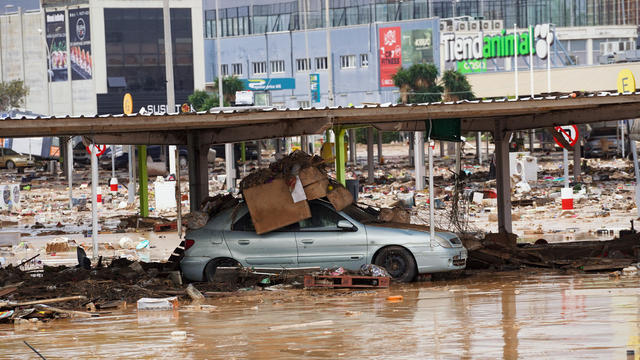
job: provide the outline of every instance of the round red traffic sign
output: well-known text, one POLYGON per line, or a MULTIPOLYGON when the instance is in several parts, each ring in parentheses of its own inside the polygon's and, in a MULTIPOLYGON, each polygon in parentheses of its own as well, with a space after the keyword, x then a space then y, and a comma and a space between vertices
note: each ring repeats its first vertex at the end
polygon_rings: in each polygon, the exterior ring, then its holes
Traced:
MULTIPOLYGON (((569 144, 572 148, 577 142, 579 133, 576 125, 568 125, 566 126, 556 126, 555 129, 561 134, 569 144)), ((558 146, 564 148, 564 147, 554 136, 554 140, 558 146)))
MULTIPOLYGON (((97 151, 97 152, 96 156, 98 157, 102 155, 106 151, 107 147, 107 145, 93 145, 96 147, 97 151)), ((86 149, 89 154, 91 154, 92 153, 90 147, 86 145, 86 149)))

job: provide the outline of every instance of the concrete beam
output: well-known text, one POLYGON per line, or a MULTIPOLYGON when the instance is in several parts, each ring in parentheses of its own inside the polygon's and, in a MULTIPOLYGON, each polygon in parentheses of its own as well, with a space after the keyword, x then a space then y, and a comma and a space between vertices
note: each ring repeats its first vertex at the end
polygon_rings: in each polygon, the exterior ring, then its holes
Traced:
POLYGON ((227 142, 232 143, 242 141, 269 139, 294 136, 314 134, 319 134, 330 128, 331 124, 329 119, 320 119, 315 118, 292 121, 284 121, 272 124, 240 126, 208 130, 201 131, 199 135, 201 143, 206 144, 217 144, 227 142))
POLYGON ((138 145, 187 145, 187 135, 183 132, 174 133, 160 132, 142 132, 140 133, 129 133, 107 134, 98 134, 93 136, 94 141, 98 144, 138 145))
POLYGON ((209 144, 202 144, 200 141, 200 137, 195 132, 190 132, 188 135, 188 155, 189 177, 189 187, 190 211, 196 211, 200 210, 200 205, 205 198, 209 196, 208 177, 208 154, 209 144))
POLYGON ((496 159, 496 175, 497 195, 498 227, 500 233, 512 233, 511 202, 511 184, 509 164, 509 146, 508 142, 511 133, 504 130, 502 122, 497 122, 494 132, 496 159))

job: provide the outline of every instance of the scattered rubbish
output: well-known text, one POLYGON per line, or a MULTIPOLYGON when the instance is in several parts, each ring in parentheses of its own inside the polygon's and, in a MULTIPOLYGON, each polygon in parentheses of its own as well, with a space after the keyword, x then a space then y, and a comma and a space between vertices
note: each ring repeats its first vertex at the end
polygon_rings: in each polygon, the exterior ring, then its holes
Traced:
POLYGON ((365 276, 344 275, 305 275, 304 280, 304 288, 317 287, 346 288, 385 288, 389 286, 390 278, 385 276, 383 277, 365 276))
POLYGON ((172 340, 185 340, 187 339, 187 335, 186 331, 173 331, 172 330, 171 335, 172 340))
POLYGON ((273 326, 269 327, 269 330, 279 330, 300 329, 310 327, 326 326, 333 325, 335 321, 331 320, 322 320, 324 321, 320 321, 305 323, 287 325, 283 325, 273 326))
POLYGON ((191 284, 189 284, 185 290, 186 294, 192 299, 192 305, 198 305, 202 304, 205 300, 205 298, 203 294, 191 284))
POLYGON ((156 311, 161 310, 176 310, 178 307, 178 302, 177 297, 167 297, 165 298, 142 298, 137 301, 137 309, 140 311, 148 311, 152 310, 156 311))

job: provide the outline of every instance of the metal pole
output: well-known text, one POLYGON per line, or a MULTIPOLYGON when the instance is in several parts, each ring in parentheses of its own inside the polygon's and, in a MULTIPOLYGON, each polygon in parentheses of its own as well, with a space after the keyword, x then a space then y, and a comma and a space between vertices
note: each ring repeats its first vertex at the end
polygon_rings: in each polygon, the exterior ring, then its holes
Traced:
POLYGON ((112 174, 112 178, 115 178, 115 157, 116 147, 115 145, 111 145, 111 156, 112 174))
POLYGON ((433 170, 433 144, 430 138, 428 140, 428 149, 429 171, 429 210, 430 226, 429 224, 430 230, 430 245, 433 246, 433 241, 435 237, 434 218, 435 214, 434 213, 434 203, 435 199, 434 194, 434 186, 433 181, 434 177, 433 170))
MULTIPOLYGON (((551 43, 547 42, 547 90, 548 96, 550 96, 551 90, 551 73, 550 75, 551 67, 551 49, 550 44, 551 43)), ((551 25, 549 25, 549 31, 551 31, 551 25)), ((554 32, 554 36, 555 38, 555 34, 554 32)))
MULTIPOLYGON (((529 26, 528 29, 529 37, 528 35, 529 41, 529 56, 530 78, 530 92, 532 99, 534 96, 534 78, 533 65, 534 67, 533 60, 533 31, 532 26, 529 26)), ((515 39, 514 37, 514 41, 515 43, 515 39)))
POLYGON ((367 161, 368 171, 367 184, 373 184, 375 179, 374 180, 375 175, 374 168, 374 157, 373 152, 374 144, 373 146, 374 140, 373 127, 367 127, 367 161))
MULTIPOLYGON (((218 107, 221 111, 224 105, 223 80, 221 62, 221 28, 219 18, 219 0, 216 0, 216 42, 218 82, 218 88, 219 102, 218 107)), ((235 187, 234 154, 234 149, 233 144, 227 143, 225 146, 225 162, 226 184, 228 190, 232 191, 235 187)))
POLYGON ((327 57, 328 75, 328 106, 334 106, 333 83, 333 68, 332 61, 331 44, 330 25, 330 21, 329 17, 330 13, 329 8, 329 0, 325 0, 326 36, 327 57))
MULTIPOLYGON (((74 106, 74 101, 73 86, 71 65, 70 60, 67 64, 67 75, 69 84, 69 88, 70 108, 71 110, 69 115, 75 115, 74 106)), ((70 43, 70 26, 69 21, 65 21, 66 40, 66 53, 67 59, 71 59, 70 52, 69 41, 70 43)), ((68 7, 65 7, 65 16, 64 14, 65 19, 69 19, 68 12, 68 7)))
POLYGON ((92 238, 93 256, 94 260, 98 258, 98 217, 97 212, 98 204, 97 197, 98 175, 98 163, 96 153, 97 155, 97 147, 92 143, 90 147, 91 151, 90 157, 91 165, 91 175, 92 217, 92 238))
MULTIPOLYGON (((636 194, 635 198, 638 214, 640 217, 640 171, 638 167, 638 160, 636 142, 635 140, 630 140, 631 151, 632 153, 634 165, 634 170, 636 182, 635 190, 636 194)), ((636 121, 638 120, 633 120, 636 121)))
MULTIPOLYGON (((181 201, 181 192, 180 169, 180 165, 176 169, 176 187, 175 191, 176 195, 177 215, 177 230, 179 239, 183 238, 182 237, 182 224, 181 201)), ((174 154, 176 158, 180 158, 177 147, 174 154)))
POLYGON ((417 191, 423 191, 425 186, 424 182, 425 180, 424 147, 424 143, 423 132, 417 131, 414 134, 414 152, 415 180, 415 187, 417 191))
MULTIPOLYGON (((171 21, 169 0, 163 0, 163 15, 164 35, 165 65, 166 88, 167 106, 167 114, 176 112, 175 107, 175 90, 174 83, 173 60, 172 44, 171 21)), ((176 158, 175 146, 169 146, 169 172, 175 174, 176 162, 177 156, 176 158)))
POLYGON ((569 179, 569 175, 568 156, 568 151, 567 149, 563 149, 563 160, 564 178, 565 188, 568 188, 570 184, 569 179))
POLYGON ((73 137, 69 137, 67 144, 67 166, 68 182, 69 202, 69 206, 71 210, 73 207, 73 192, 72 187, 73 179, 72 175, 73 171, 73 147, 72 143, 73 137))
POLYGON ((476 141, 476 145, 477 159, 479 164, 482 164, 483 161, 482 156, 482 147, 481 134, 483 134, 479 131, 477 132, 476 141))
POLYGON ((129 167, 129 173, 128 196, 128 203, 130 204, 135 202, 135 195, 136 191, 135 189, 136 185, 135 176, 135 166, 134 147, 131 145, 129 145, 128 157, 129 167))
POLYGON ((140 217, 148 217, 149 213, 148 192, 148 184, 147 161, 147 149, 146 145, 138 145, 138 155, 139 177, 139 189, 140 211, 140 217))
MULTIPOLYGON (((311 61, 309 55, 308 29, 307 28, 308 8, 309 10, 308 0, 302 0, 303 4, 303 24, 304 28, 305 46, 305 55, 306 59, 305 62, 307 66, 310 74, 311 70, 311 61)), ((311 86, 310 82, 308 87, 309 103, 310 108, 313 102, 312 97, 311 86)), ((308 149, 304 149, 305 153, 308 149)), ((307 80, 310 81, 310 79, 307 80)))
POLYGON ((621 120, 623 121, 620 121, 621 129, 621 152, 623 159, 625 156, 625 120, 621 120))
POLYGON ((515 99, 517 100, 519 96, 518 85, 518 43, 517 26, 518 25, 514 24, 514 65, 515 87, 515 99))

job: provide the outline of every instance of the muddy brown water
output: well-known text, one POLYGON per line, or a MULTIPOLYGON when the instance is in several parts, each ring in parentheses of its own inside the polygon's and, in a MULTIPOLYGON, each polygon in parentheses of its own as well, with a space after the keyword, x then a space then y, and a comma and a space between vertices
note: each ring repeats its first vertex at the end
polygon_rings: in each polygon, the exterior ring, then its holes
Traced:
POLYGON ((637 277, 612 280, 606 274, 588 275, 560 275, 551 273, 528 275, 510 273, 476 276, 451 282, 425 282, 393 286, 388 290, 352 292, 292 290, 276 292, 253 292, 241 297, 210 300, 210 304, 219 306, 214 313, 192 312, 140 312, 130 311, 89 319, 62 320, 33 327, 0 326, 0 358, 14 359, 37 358, 24 344, 25 339, 47 358, 154 358, 235 359, 359 358, 398 359, 433 358, 439 359, 476 358, 571 358, 624 359, 628 349, 636 349, 640 316, 639 300, 640 286, 637 277), (172 331, 186 331, 187 339, 173 339, 172 331), (388 295, 403 295, 402 302, 387 302, 388 295))

